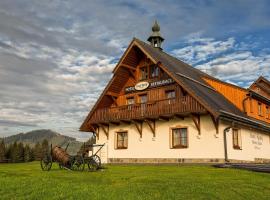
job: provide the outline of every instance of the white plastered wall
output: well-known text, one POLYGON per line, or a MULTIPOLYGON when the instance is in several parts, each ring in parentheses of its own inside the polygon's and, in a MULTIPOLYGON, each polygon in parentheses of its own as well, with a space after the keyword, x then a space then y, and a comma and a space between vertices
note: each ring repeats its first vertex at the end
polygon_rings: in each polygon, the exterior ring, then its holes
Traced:
MULTIPOLYGON (((239 131, 241 135, 241 149, 234 149, 233 147, 232 134, 232 130, 231 128, 227 134, 228 160, 232 160, 255 161, 256 158, 263 159, 270 159, 270 133, 267 134, 257 130, 245 127, 240 127, 239 131)), ((225 127, 224 123, 222 124, 222 131, 225 127)))
MULTIPOLYGON (((109 138, 107 141, 107 137, 104 132, 100 128, 99 138, 96 143, 100 144, 107 143, 100 154, 103 163, 107 162, 108 158, 173 158, 196 159, 224 159, 224 150, 223 131, 228 125, 220 121, 219 132, 217 135, 216 130, 210 117, 211 116, 201 116, 201 135, 199 135, 194 123, 191 118, 188 117, 183 119, 175 118, 169 121, 162 121, 160 120, 156 121, 156 137, 154 137, 149 127, 146 123, 143 123, 143 128, 142 139, 140 136, 134 124, 130 124, 110 125, 109 132, 109 138), (180 149, 174 149, 170 148, 170 128, 176 127, 176 126, 188 128, 188 148, 180 149), (115 133, 118 131, 128 131, 128 149, 115 149, 115 133)), ((241 128, 242 150, 236 150, 232 148, 232 141, 231 130, 227 133, 228 159, 254 161, 255 158, 259 158, 270 159, 270 140, 269 135, 260 133, 254 130, 250 130, 246 128, 241 128), (262 137, 261 145, 256 148, 250 136, 251 133, 262 137)))

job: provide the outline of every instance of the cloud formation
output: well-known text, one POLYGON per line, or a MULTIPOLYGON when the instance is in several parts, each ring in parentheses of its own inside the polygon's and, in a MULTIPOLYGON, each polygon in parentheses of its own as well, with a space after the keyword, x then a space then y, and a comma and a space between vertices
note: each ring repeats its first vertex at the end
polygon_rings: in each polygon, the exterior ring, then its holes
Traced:
POLYGON ((155 18, 159 20, 162 34, 165 38, 164 50, 174 55, 190 64, 222 79, 239 85, 246 86, 258 76, 262 74, 269 78, 269 66, 270 62, 268 33, 270 25, 269 1, 238 0, 234 1, 144 1, 140 0, 124 1, 87 1, 81 0, 67 1, 57 0, 51 1, 14 0, 10 1, 0 1, 0 136, 13 134, 39 128, 51 129, 84 140, 90 135, 78 132, 79 126, 110 78, 112 70, 129 43, 134 36, 144 39, 150 34, 150 28, 155 18))

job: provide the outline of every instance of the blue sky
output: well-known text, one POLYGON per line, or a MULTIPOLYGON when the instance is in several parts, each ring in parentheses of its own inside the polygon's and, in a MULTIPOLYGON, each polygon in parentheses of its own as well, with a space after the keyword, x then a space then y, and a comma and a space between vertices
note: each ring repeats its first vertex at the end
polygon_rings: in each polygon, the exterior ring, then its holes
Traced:
POLYGON ((151 27, 155 19, 159 20, 162 35, 165 39, 163 46, 165 51, 194 66, 225 81, 247 88, 260 74, 270 79, 270 0, 234 0, 220 1, 216 0, 176 1, 117 1, 53 0, 34 1, 30 0, 5 0, 0 2, 0 137, 41 128, 51 129, 84 141, 91 135, 77 131, 80 125, 106 84, 110 78, 112 70, 133 37, 137 37, 145 42, 151 31, 151 27))

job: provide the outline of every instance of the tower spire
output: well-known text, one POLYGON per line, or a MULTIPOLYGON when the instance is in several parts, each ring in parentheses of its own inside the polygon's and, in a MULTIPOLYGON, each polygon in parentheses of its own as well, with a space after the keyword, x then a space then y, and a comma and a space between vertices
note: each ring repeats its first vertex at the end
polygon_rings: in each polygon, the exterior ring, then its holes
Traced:
POLYGON ((160 31, 160 27, 156 19, 152 27, 152 33, 149 37, 148 40, 151 44, 153 47, 158 48, 162 50, 161 45, 161 44, 164 40, 164 39, 161 35, 159 31, 160 31))

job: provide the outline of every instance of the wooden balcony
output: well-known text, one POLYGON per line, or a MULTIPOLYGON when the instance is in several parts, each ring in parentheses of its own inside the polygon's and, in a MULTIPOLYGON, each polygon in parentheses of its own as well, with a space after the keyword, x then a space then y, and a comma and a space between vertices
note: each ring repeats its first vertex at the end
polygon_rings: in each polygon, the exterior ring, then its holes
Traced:
POLYGON ((103 123, 123 121, 136 120, 151 118, 159 118, 171 116, 176 115, 185 115, 191 113, 207 113, 204 107, 198 103, 195 99, 190 96, 186 96, 179 99, 169 99, 151 102, 149 102, 142 104, 137 104, 129 105, 114 107, 99 109, 94 112, 90 120, 91 124, 103 123))

